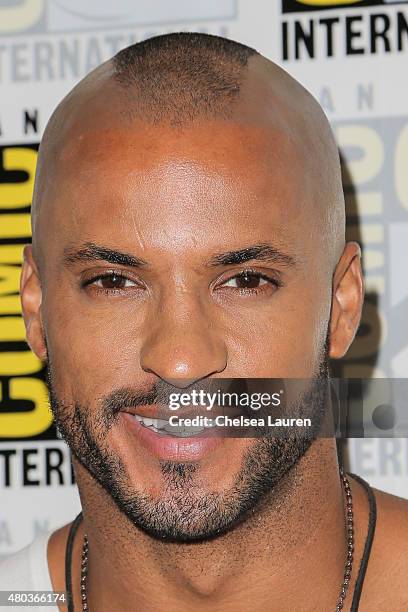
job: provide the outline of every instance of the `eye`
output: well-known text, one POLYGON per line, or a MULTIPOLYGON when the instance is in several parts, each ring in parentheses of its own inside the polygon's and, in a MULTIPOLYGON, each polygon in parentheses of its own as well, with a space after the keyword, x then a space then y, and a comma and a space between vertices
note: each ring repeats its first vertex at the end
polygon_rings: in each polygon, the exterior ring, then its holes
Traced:
POLYGON ((216 288, 218 292, 224 293, 225 297, 231 297, 238 296, 243 298, 270 297, 283 285, 282 279, 279 277, 279 273, 271 274, 261 272, 257 270, 247 269, 239 273, 232 276, 220 282, 216 288))
POLYGON ((124 289, 130 287, 136 286, 135 282, 119 274, 112 273, 112 274, 103 275, 96 279, 94 279, 93 284, 98 287, 105 289, 124 289))
POLYGON ((141 284, 118 272, 106 272, 108 273, 101 274, 88 279, 84 282, 84 286, 98 291, 110 292, 121 291, 133 288, 142 288, 141 284))
POLYGON ((222 287, 230 287, 240 289, 256 289, 274 281, 271 279, 269 279, 264 275, 254 272, 247 271, 235 276, 223 283, 222 287))

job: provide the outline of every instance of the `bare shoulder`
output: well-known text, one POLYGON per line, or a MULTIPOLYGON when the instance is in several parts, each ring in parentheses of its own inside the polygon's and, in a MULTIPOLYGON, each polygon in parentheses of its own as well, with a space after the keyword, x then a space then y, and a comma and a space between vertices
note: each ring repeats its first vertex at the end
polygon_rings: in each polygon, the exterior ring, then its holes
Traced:
POLYGON ((408 610, 408 500, 373 488, 377 507, 377 518, 372 550, 369 561, 364 589, 373 596, 373 601, 379 609, 398 611, 408 610))
POLYGON ((376 534, 375 541, 377 546, 380 545, 385 555, 387 551, 395 557, 399 550, 403 561, 408 562, 407 546, 408 532, 408 500, 385 492, 377 489, 373 489, 377 504, 377 515, 376 534))

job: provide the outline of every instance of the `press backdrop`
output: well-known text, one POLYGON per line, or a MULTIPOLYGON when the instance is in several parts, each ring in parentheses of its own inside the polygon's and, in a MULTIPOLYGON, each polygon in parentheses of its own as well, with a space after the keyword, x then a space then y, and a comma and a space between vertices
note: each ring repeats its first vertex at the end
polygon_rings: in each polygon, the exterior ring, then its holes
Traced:
MULTIPOLYGON (((344 161, 344 178, 348 217, 348 238, 359 240, 363 247, 367 296, 359 336, 341 366, 341 376, 407 377, 408 368, 407 275, 408 235, 408 88, 406 84, 408 39, 408 3, 380 0, 339 2, 319 0, 136 0, 0 0, 0 378, 0 556, 16 550, 31 541, 38 529, 48 529, 71 520, 80 507, 66 445, 56 438, 48 408, 40 364, 25 344, 18 292, 22 247, 30 238, 29 214, 38 144, 47 121, 57 103, 79 79, 122 47, 156 34, 184 30, 205 32, 229 37, 254 47, 283 66, 318 98, 332 123, 344 161)), ((351 468, 379 488, 408 497, 408 439, 391 436, 350 441, 347 451, 351 468)))

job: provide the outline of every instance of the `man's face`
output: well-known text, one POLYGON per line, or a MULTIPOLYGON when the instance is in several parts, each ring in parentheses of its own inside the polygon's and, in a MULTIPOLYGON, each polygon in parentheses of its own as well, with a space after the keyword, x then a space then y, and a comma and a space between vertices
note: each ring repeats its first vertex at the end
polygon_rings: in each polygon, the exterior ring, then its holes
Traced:
POLYGON ((319 214, 314 202, 318 192, 315 175, 308 166, 307 157, 280 128, 209 122, 180 131, 165 127, 136 124, 76 131, 62 150, 44 194, 42 229, 43 253, 39 267, 42 286, 41 314, 49 364, 52 403, 58 425, 80 461, 108 491, 129 518, 153 534, 184 539, 213 535, 233 524, 293 466, 308 448, 306 442, 231 438, 171 438, 148 430, 129 413, 129 407, 143 416, 158 416, 157 407, 142 399, 160 380, 176 388, 201 379, 248 377, 314 378, 327 372, 327 338, 331 304, 331 263, 324 257, 323 236, 315 217, 319 214))

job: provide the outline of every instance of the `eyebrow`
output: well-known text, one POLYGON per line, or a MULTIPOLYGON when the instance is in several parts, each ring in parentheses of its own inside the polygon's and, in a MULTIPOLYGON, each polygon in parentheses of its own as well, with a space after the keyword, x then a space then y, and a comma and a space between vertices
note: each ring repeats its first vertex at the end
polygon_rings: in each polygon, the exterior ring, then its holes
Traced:
POLYGON ((228 251, 212 256, 207 265, 213 267, 240 264, 252 260, 264 261, 268 263, 279 264, 290 268, 296 266, 297 262, 293 256, 279 250, 270 243, 263 243, 249 246, 237 250, 228 251))
MULTIPOLYGON (((294 257, 279 250, 269 243, 261 243, 234 250, 218 253, 213 255, 206 264, 209 267, 235 265, 254 260, 281 265, 287 267, 295 267, 297 263, 294 257)), ((138 257, 89 242, 90 243, 86 243, 77 250, 70 248, 64 249, 64 253, 63 260, 65 265, 72 266, 79 262, 104 261, 111 263, 137 268, 141 268, 147 266, 148 262, 138 257)))
POLYGON ((104 261, 115 264, 138 268, 141 268, 148 265, 146 261, 138 257, 102 246, 89 242, 79 248, 79 250, 73 250, 69 248, 65 249, 63 260, 65 265, 70 266, 74 265, 79 262, 104 261))

